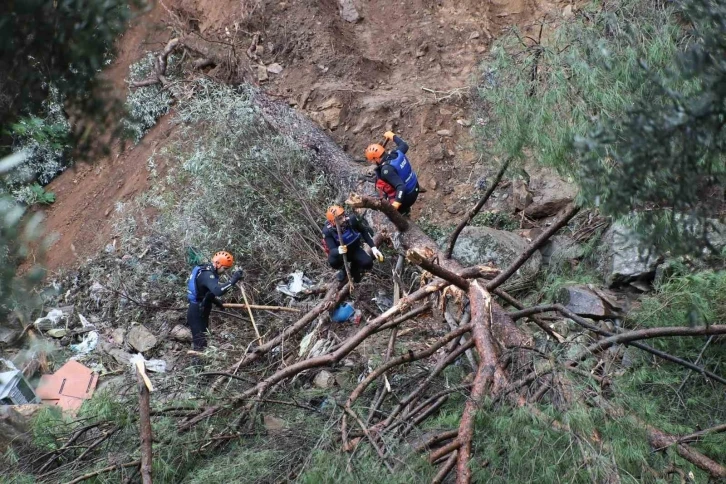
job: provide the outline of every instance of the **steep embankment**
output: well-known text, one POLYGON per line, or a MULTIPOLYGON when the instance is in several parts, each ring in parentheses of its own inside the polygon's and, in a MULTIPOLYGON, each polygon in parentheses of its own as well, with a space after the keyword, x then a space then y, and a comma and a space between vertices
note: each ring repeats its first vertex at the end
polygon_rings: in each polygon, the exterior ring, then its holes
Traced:
MULTIPOLYGON (((427 191, 420 199, 415 214, 438 222, 465 210, 459 201, 470 197, 473 185, 490 164, 476 153, 470 131, 477 122, 471 110, 472 86, 476 84, 477 64, 488 50, 492 39, 514 24, 525 33, 538 29, 542 16, 559 17, 565 4, 536 1, 482 2, 469 1, 354 2, 360 19, 355 24, 342 19, 338 2, 257 2, 250 6, 245 2, 198 0, 174 0, 158 4, 149 12, 140 15, 119 42, 119 54, 106 73, 116 96, 124 96, 129 66, 140 59, 146 51, 158 51, 169 38, 168 25, 205 39, 231 46, 244 67, 244 77, 257 82, 266 92, 284 99, 328 129, 333 139, 356 158, 370 142, 379 141, 383 130, 393 128, 412 145, 411 158, 427 191), (256 48, 245 55, 257 31, 260 35, 256 48), (275 75, 273 64, 279 64, 283 70, 275 75)), ((162 146, 173 128, 163 118, 137 147, 64 173, 48 187, 57 194, 57 201, 47 212, 47 228, 59 237, 47 259, 50 270, 71 266, 113 242, 113 213, 117 202, 127 202, 148 187, 146 165, 149 155, 162 146)), ((214 69, 203 74, 215 76, 214 69)))

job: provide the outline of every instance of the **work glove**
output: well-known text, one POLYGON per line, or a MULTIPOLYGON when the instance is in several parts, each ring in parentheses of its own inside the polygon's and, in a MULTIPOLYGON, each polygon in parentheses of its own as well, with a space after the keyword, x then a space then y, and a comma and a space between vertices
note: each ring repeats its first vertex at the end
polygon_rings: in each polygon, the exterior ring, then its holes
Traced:
POLYGON ((243 272, 241 269, 234 272, 231 277, 230 283, 234 285, 235 284, 241 280, 243 276, 243 272))
POLYGON ((216 298, 215 297, 213 301, 215 305, 219 310, 224 311, 225 309, 223 302, 220 299, 216 298))
POLYGON ((341 256, 342 255, 347 253, 347 246, 345 245, 340 245, 338 248, 338 252, 341 256))
POLYGON ((397 210, 399 210, 402 204, 400 203, 402 202, 395 201, 393 203, 392 201, 392 206, 397 210))
POLYGON ((375 247, 372 247, 371 250, 372 253, 379 263, 385 262, 384 261, 384 257, 382 253, 375 247))
POLYGON ((392 141, 395 135, 395 133, 391 131, 386 131, 384 134, 384 138, 387 140, 392 141))

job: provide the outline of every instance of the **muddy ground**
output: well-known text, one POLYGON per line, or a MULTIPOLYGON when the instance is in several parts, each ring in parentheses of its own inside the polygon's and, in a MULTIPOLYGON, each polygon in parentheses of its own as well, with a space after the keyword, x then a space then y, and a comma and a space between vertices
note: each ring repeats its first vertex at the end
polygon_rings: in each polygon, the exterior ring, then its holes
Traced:
MULTIPOLYGON (((206 40, 233 47, 250 79, 263 89, 297 107, 319 123, 352 157, 361 159, 366 145, 381 141, 384 130, 393 129, 411 145, 409 156, 427 193, 421 195, 413 214, 438 222, 447 221, 465 210, 475 182, 492 171, 493 162, 479 155, 471 132, 477 121, 471 107, 475 101, 479 65, 489 50, 492 40, 515 25, 526 34, 539 30, 542 20, 560 18, 568 3, 517 0, 482 2, 476 0, 448 1, 419 0, 394 2, 377 0, 351 2, 360 18, 355 23, 344 20, 339 1, 164 0, 138 16, 128 31, 119 39, 117 59, 104 74, 112 82, 114 95, 125 96, 128 66, 142 58, 147 51, 159 51, 180 27, 206 40), (260 39, 250 58, 246 54, 256 32, 260 39)), ((117 202, 129 201, 148 187, 146 164, 149 155, 162 145, 174 129, 166 117, 134 148, 64 173, 48 187, 57 194, 57 202, 47 210, 47 228, 59 237, 49 256, 48 265, 51 270, 68 267, 88 258, 113 240, 113 213, 117 202)), ((209 70, 198 75, 216 75, 209 70)))

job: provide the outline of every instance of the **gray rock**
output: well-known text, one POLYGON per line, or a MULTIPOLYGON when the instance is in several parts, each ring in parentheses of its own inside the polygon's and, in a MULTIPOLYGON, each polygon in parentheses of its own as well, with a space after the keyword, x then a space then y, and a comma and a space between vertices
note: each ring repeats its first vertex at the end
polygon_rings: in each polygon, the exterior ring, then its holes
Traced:
POLYGON ((340 14, 343 19, 348 22, 353 23, 360 21, 360 16, 354 4, 353 0, 339 0, 340 10, 340 14))
POLYGON ((594 292, 590 290, 587 286, 577 285, 579 286, 571 286, 562 288, 558 294, 558 302, 562 303, 566 308, 578 315, 595 319, 600 319, 615 316, 609 305, 594 292))
POLYGON ((128 344, 137 351, 142 353, 151 349, 157 344, 157 339, 147 328, 142 325, 135 325, 128 332, 128 344))
POLYGON ((585 251, 582 246, 570 237, 562 235, 554 235, 540 250, 543 264, 556 266, 569 260, 579 259, 584 256, 585 251))
POLYGON ((263 82, 268 80, 269 76, 268 75, 267 68, 263 65, 259 65, 257 68, 257 77, 259 82, 263 82))
POLYGON ((17 330, 8 328, 6 327, 0 326, 0 346, 9 346, 15 343, 21 332, 17 330))
MULTIPOLYGON (((529 244, 525 239, 513 233, 494 229, 487 227, 476 227, 468 226, 461 233, 458 239, 452 255, 459 262, 467 266, 492 263, 501 268, 506 268, 526 250, 529 244)), ((517 271, 516 275, 527 278, 534 276, 539 270, 542 258, 540 252, 537 252, 517 271)), ((437 242, 442 248, 445 243, 445 237, 437 242)))
POLYGON ((603 236, 603 243, 606 248, 600 264, 602 275, 610 287, 626 284, 634 280, 651 279, 655 276, 655 272, 661 261, 658 257, 644 253, 635 234, 627 227, 619 222, 615 222, 603 236))
POLYGON ((182 342, 192 342, 192 335, 191 330, 187 327, 183 325, 177 325, 170 331, 169 336, 174 340, 182 342))
POLYGON ((123 328, 117 328, 111 333, 111 338, 114 344, 120 347, 123 346, 125 339, 126 334, 126 330, 123 328))
POLYGON ((533 197, 528 188, 527 183, 523 180, 518 179, 513 181, 512 186, 512 204, 515 209, 520 211, 526 209, 533 201, 533 197))
POLYGON ((313 382, 316 387, 323 389, 327 389, 332 387, 335 383, 335 378, 333 374, 326 370, 321 370, 315 377, 313 382))
POLYGON ((274 63, 267 66, 267 71, 270 73, 275 74, 279 74, 283 71, 283 67, 278 63, 274 63))

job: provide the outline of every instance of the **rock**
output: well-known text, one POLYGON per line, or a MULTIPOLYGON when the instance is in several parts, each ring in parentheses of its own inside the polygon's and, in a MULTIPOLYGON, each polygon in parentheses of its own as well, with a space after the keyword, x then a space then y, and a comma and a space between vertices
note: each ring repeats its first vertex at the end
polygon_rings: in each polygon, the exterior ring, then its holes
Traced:
POLYGON ((563 18, 568 19, 572 17, 573 17, 573 7, 571 4, 564 7, 563 12, 562 14, 563 18))
POLYGON ((446 129, 436 131, 437 135, 445 137, 449 137, 453 134, 452 133, 451 131, 446 129))
POLYGON ((473 31, 469 36, 469 40, 472 40, 477 39, 480 37, 480 33, 477 31, 473 31))
POLYGON ((142 325, 135 325, 128 332, 128 344, 137 351, 142 353, 151 349, 157 344, 157 339, 147 328, 142 325))
POLYGON ((568 196, 555 195, 551 198, 545 198, 542 194, 534 197, 533 201, 524 211, 526 216, 532 219, 539 219, 553 216, 557 214, 573 201, 573 198, 568 196))
POLYGON ((473 123, 469 120, 465 119, 459 119, 455 122, 460 125, 464 127, 470 127, 472 124, 473 123))
POLYGON ((326 370, 321 370, 315 377, 313 382, 316 387, 323 389, 327 389, 332 387, 335 383, 335 378, 332 373, 326 370))
POLYGON ((343 107, 343 103, 335 96, 333 96, 325 101, 319 106, 319 110, 323 111, 332 108, 341 108, 343 107))
POLYGON ((351 23, 355 23, 360 20, 360 16, 354 4, 353 0, 339 0, 340 10, 340 14, 342 18, 346 21, 351 23))
POLYGON ((519 211, 526 209, 533 201, 532 195, 528 188, 527 184, 524 180, 518 179, 513 181, 512 186, 512 204, 515 209, 519 211))
POLYGON ((174 340, 182 342, 192 342, 192 335, 191 330, 187 327, 183 325, 177 325, 170 331, 169 336, 174 340))
POLYGON ((30 429, 33 417, 43 406, 30 403, 25 405, 0 405, 0 453, 4 454, 12 445, 22 445, 31 443, 32 433, 30 429))
POLYGON ((615 315, 608 304, 586 286, 580 285, 576 286, 571 286, 562 288, 559 293, 557 299, 561 303, 568 309, 578 315, 585 317, 596 319, 611 317, 615 315))
POLYGON ((126 330, 123 328, 117 328, 112 332, 111 337, 111 339, 114 344, 120 347, 122 347, 124 343, 126 334, 126 330))
MULTIPOLYGON (((526 250, 529 244, 525 239, 513 233, 494 229, 487 227, 478 227, 468 226, 461 232, 453 252, 453 257, 466 266, 481 264, 492 263, 501 268, 505 268, 518 258, 520 254, 526 250)), ((518 276, 528 278, 534 276, 539 271, 542 257, 537 251, 517 272, 518 276)), ((445 243, 445 237, 438 241, 439 245, 443 247, 445 243)))
POLYGON ((1 326, 0 327, 0 346, 9 346, 15 343, 21 333, 21 331, 16 330, 1 326))
POLYGON ((55 328, 47 331, 46 332, 47 335, 58 339, 63 338, 69 332, 64 328, 55 328))
POLYGON ((585 250, 583 247, 570 237, 562 235, 556 235, 551 237, 547 243, 540 249, 543 264, 556 266, 566 261, 578 259, 584 256, 585 250))
POLYGON ((123 366, 129 366, 132 355, 108 343, 100 343, 101 350, 113 358, 115 361, 123 366))
POLYGON ((268 73, 267 68, 263 65, 259 65, 257 69, 257 77, 259 82, 264 82, 268 80, 268 73))
POLYGON ((630 229, 620 222, 615 222, 604 234, 602 240, 606 249, 601 259, 600 269, 605 280, 610 287, 626 284, 634 280, 651 280, 655 275, 655 271, 661 262, 659 258, 653 255, 641 254, 641 248, 637 237, 630 229))
POLYGON ((436 179, 432 177, 428 185, 432 190, 436 190, 438 186, 438 183, 436 179))
POLYGON ((342 109, 340 108, 331 108, 323 111, 323 120, 325 127, 331 130, 335 129, 340 125, 342 109))
POLYGON ((286 422, 283 420, 278 418, 271 415, 263 415, 263 423, 265 427, 268 431, 278 431, 284 429, 286 426, 286 422))
POLYGON ((96 394, 104 392, 110 395, 114 395, 118 393, 126 382, 127 377, 124 375, 119 375, 109 378, 104 378, 100 380, 97 386, 96 390, 96 394))
POLYGON ((279 74, 283 71, 283 67, 278 63, 273 63, 266 67, 267 72, 274 74, 279 74))

